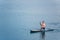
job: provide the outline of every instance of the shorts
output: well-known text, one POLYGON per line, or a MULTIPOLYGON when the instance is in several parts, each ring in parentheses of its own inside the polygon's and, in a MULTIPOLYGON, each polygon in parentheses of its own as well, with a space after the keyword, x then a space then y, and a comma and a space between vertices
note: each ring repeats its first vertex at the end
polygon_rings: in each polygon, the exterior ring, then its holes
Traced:
POLYGON ((44 29, 46 28, 42 28, 40 29, 44 29))

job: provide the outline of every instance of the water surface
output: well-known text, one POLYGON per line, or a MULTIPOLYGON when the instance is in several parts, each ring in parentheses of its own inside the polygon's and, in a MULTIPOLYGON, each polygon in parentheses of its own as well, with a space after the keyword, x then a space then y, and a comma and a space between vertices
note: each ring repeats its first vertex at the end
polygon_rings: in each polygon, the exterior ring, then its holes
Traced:
POLYGON ((0 0, 0 40, 60 40, 60 14, 59 9, 60 11, 60 4, 59 6, 60 2, 59 0, 0 0), (40 24, 39 26, 40 21, 43 21, 41 20, 45 20, 47 26, 46 27, 46 28, 50 28, 55 29, 55 31, 47 32, 46 31, 44 35, 41 34, 43 33, 38 32, 40 33, 36 33, 32 34, 30 32, 31 28, 32 30, 35 29, 40 29, 40 24))

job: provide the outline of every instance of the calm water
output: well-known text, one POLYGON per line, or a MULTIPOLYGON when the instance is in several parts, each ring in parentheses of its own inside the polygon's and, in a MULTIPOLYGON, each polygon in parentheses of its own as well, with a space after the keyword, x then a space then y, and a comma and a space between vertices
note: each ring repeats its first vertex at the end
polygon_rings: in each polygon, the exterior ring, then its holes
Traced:
POLYGON ((0 40, 60 40, 60 1, 58 0, 0 0, 0 40), (45 20, 47 26, 45 27, 47 28, 56 29, 54 31, 46 32, 45 33, 43 36, 42 33, 38 32, 40 33, 36 33, 32 34, 30 32, 31 28, 32 30, 36 29, 40 29, 40 24, 39 26, 40 21, 43 21, 41 20, 45 20))

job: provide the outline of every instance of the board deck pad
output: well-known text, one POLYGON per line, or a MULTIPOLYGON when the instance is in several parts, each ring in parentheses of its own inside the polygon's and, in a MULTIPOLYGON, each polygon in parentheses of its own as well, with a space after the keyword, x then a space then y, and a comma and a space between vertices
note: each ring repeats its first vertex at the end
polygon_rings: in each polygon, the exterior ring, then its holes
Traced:
POLYGON ((42 29, 44 30, 30 30, 30 33, 42 32, 54 31, 53 30, 55 29, 44 29, 46 30, 42 29))

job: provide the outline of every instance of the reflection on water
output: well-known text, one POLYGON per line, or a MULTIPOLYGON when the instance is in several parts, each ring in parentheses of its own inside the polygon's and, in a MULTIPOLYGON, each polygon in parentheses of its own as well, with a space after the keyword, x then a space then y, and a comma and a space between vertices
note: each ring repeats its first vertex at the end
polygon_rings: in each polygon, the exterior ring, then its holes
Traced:
POLYGON ((45 32, 41 32, 41 36, 40 36, 42 40, 45 40, 45 32))

